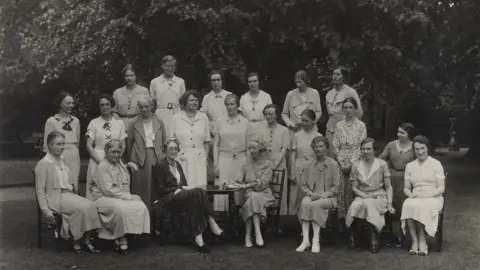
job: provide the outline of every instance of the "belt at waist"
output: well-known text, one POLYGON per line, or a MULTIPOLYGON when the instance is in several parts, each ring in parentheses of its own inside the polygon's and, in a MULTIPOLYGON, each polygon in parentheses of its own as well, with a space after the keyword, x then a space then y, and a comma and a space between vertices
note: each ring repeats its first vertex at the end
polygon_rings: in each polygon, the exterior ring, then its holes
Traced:
POLYGON ((258 123, 264 121, 264 119, 251 119, 253 120, 249 120, 249 122, 256 123, 258 123))
POLYGON ((118 113, 119 117, 124 118, 132 118, 137 116, 139 114, 119 114, 118 113))
POLYGON ((178 104, 170 104, 166 106, 157 106, 157 109, 173 109, 178 108, 181 106, 178 104))
POLYGON ((204 145, 202 144, 188 144, 186 143, 182 145, 181 148, 181 149, 184 148, 182 149, 195 148, 200 148, 202 147, 203 149, 204 145))
POLYGON ((402 169, 390 168, 393 170, 399 172, 404 172, 405 170, 406 169, 402 169))
POLYGON ((234 158, 244 157, 246 154, 246 152, 233 153, 222 151, 220 151, 219 154, 219 156, 223 157, 234 158))

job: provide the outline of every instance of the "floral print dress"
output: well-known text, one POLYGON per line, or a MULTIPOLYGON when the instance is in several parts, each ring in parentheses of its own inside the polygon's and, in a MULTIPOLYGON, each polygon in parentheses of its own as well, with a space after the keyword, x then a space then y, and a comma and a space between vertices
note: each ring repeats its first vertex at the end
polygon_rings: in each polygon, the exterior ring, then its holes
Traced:
POLYGON ((335 129, 333 139, 333 149, 342 171, 339 190, 338 201, 339 217, 344 218, 352 200, 352 189, 349 183, 351 169, 353 164, 360 160, 360 142, 367 137, 367 132, 365 124, 356 118, 349 126, 344 119, 338 122, 335 129))

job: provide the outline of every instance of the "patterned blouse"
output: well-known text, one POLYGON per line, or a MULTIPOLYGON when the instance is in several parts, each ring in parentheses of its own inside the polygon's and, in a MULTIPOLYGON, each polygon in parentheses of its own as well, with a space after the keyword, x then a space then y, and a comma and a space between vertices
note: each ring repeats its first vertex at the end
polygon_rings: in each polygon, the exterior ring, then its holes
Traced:
POLYGON ((349 127, 345 120, 341 120, 341 121, 337 123, 333 139, 333 147, 334 151, 337 156, 337 159, 342 169, 350 169, 353 164, 360 160, 360 145, 361 141, 367 137, 367 132, 365 124, 361 120, 355 119, 353 123, 349 127))

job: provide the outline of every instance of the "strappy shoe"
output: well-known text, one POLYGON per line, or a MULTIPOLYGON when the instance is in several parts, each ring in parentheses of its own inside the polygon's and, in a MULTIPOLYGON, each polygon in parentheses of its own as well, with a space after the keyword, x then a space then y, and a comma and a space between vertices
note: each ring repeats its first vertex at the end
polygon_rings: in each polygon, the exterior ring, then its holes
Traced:
POLYGON ((410 249, 409 254, 410 255, 418 255, 418 251, 419 253, 418 249, 412 249, 414 248, 410 249))

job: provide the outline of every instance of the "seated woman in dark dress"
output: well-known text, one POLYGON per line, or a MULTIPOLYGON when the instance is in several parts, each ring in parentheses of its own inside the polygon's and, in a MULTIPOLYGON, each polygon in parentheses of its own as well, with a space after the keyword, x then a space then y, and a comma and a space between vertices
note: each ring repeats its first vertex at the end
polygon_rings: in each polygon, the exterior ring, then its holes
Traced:
POLYGON ((166 154, 166 158, 162 160, 153 167, 153 185, 156 190, 153 196, 158 200, 155 202, 157 215, 161 215, 166 211, 172 213, 185 213, 189 220, 182 220, 181 227, 185 230, 184 233, 186 237, 195 239, 196 246, 199 251, 207 254, 209 251, 203 240, 203 233, 208 225, 213 234, 227 240, 228 238, 217 224, 211 215, 211 209, 206 192, 201 188, 188 186, 183 170, 179 162, 175 160, 179 150, 179 144, 175 138, 167 141, 165 146, 166 154))

